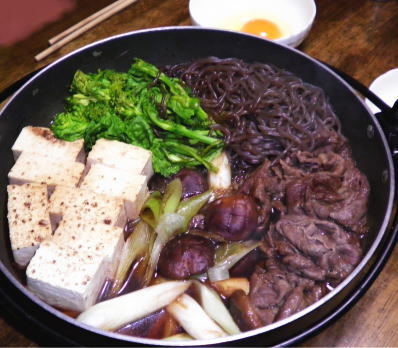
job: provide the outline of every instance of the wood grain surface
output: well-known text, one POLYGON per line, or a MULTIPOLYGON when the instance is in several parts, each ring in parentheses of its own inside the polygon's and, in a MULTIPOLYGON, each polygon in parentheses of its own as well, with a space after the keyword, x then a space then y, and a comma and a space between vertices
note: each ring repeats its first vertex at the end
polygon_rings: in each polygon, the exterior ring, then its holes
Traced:
MULTIPOLYGON (((299 49, 313 57, 335 66, 368 86, 376 77, 390 69, 398 67, 398 1, 352 0, 317 0, 317 16, 312 30, 299 49)), ((88 43, 110 36, 138 29, 176 25, 190 25, 187 0, 139 0, 128 8, 107 20, 67 45, 41 62, 36 63, 33 57, 47 47, 47 40, 96 11, 113 2, 109 0, 77 0, 77 7, 56 22, 48 24, 30 35, 27 39, 7 47, 0 47, 0 91, 4 89, 25 75, 88 43)), ((396 248, 383 270, 367 292, 350 310, 334 323, 313 337, 303 342, 301 346, 398 346, 398 252, 396 248)), ((18 323, 5 320, 5 314, 0 312, 0 346, 38 346, 18 323)))

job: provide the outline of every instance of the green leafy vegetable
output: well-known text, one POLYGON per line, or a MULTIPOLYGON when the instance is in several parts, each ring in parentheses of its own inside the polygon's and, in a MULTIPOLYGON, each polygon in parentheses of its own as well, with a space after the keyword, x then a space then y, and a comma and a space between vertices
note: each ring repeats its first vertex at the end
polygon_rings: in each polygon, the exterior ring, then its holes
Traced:
POLYGON ((67 98, 65 111, 56 116, 51 128, 56 137, 69 141, 83 138, 88 151, 99 138, 117 140, 152 150, 154 171, 168 177, 183 168, 204 165, 209 171, 217 171, 211 161, 222 150, 223 142, 218 134, 210 129, 212 122, 200 105, 199 99, 190 96, 188 89, 183 86, 177 78, 169 77, 159 71, 157 67, 137 58, 127 72, 119 72, 111 70, 102 70, 95 73, 87 73, 77 71, 71 84, 71 96, 67 98))

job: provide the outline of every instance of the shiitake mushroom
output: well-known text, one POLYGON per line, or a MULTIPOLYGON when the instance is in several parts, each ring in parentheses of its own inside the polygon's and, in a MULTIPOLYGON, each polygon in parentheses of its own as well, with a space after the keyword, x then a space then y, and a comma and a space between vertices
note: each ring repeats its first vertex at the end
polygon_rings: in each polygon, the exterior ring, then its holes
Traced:
POLYGON ((205 211, 205 228, 208 232, 213 233, 222 237, 227 241, 240 241, 249 239, 252 234, 255 230, 257 226, 257 217, 256 205, 252 198, 247 195, 241 194, 233 194, 233 195, 222 197, 208 204, 205 211))
POLYGON ((188 233, 188 234, 179 235, 168 242, 163 249, 160 255, 157 268, 159 274, 167 278, 174 279, 186 279, 193 275, 200 274, 205 272, 214 265, 214 258, 215 248, 213 244, 209 239, 196 235, 192 235, 188 233))
POLYGON ((164 192, 168 183, 172 180, 178 178, 181 180, 182 186, 182 198, 188 198, 193 196, 204 192, 209 189, 209 185, 205 173, 201 170, 196 170, 188 168, 183 168, 176 174, 170 178, 166 178, 158 174, 153 175, 148 184, 149 189, 152 191, 157 191, 164 192))
POLYGON ((174 177, 180 179, 182 184, 183 191, 182 198, 186 198, 205 192, 208 188, 208 184, 206 176, 200 171, 186 168, 184 168, 177 173, 174 177))

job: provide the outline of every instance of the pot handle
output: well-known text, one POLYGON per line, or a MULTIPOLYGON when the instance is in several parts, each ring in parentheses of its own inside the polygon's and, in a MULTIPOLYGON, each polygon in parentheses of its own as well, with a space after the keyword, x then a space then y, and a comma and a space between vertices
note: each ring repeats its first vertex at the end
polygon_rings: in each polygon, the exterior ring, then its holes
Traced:
POLYGON ((368 99, 376 106, 382 111, 375 114, 386 136, 387 140, 389 144, 392 155, 395 160, 395 163, 398 163, 398 99, 391 108, 382 100, 375 94, 360 82, 342 71, 326 63, 322 62, 325 65, 339 76, 344 80, 352 87, 368 99))

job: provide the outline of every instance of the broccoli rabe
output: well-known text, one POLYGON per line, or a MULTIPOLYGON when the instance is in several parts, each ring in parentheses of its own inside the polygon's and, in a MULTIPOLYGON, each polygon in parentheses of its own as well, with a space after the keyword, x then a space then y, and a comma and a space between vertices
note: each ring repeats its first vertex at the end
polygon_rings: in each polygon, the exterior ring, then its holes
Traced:
POLYGON ((223 142, 219 134, 211 131, 212 121, 201 107, 199 99, 191 96, 189 90, 182 85, 178 79, 166 76, 157 67, 137 58, 127 72, 119 72, 111 70, 103 70, 93 73, 76 72, 71 85, 71 96, 67 98, 65 111, 56 116, 51 126, 56 137, 70 141, 82 138, 88 151, 99 138, 113 139, 143 147, 152 151, 154 171, 168 177, 183 168, 203 165, 210 170, 215 170, 210 161, 219 153, 223 146, 223 142))

